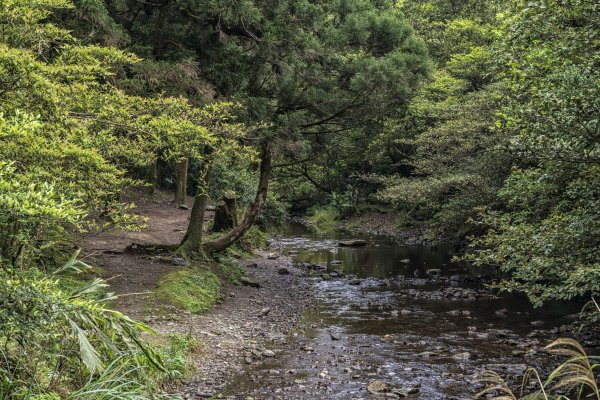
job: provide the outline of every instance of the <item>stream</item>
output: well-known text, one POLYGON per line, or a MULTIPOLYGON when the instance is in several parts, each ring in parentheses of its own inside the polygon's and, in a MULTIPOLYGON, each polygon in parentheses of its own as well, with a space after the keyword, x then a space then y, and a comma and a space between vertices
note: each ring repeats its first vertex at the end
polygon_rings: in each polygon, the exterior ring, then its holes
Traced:
POLYGON ((347 233, 316 234, 299 225, 291 225, 273 239, 270 248, 291 257, 295 266, 303 269, 317 293, 317 305, 307 312, 299 329, 284 346, 277 347, 277 356, 247 367, 247 372, 237 378, 230 394, 242 399, 364 399, 370 398, 471 399, 478 389, 472 381, 477 372, 493 368, 514 383, 529 365, 547 370, 556 364, 541 348, 562 333, 580 307, 575 304, 548 303, 542 309, 533 309, 526 298, 514 294, 497 297, 484 286, 493 277, 494 271, 478 269, 463 263, 453 261, 453 245, 409 246, 397 244, 387 237, 351 235, 347 233), (339 241, 358 238, 366 240, 366 247, 340 247, 339 241))

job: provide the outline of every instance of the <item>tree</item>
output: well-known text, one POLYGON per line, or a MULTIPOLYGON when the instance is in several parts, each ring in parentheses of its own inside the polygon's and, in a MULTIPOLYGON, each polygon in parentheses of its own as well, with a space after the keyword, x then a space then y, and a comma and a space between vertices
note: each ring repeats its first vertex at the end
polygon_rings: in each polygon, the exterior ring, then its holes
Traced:
POLYGON ((261 174, 256 198, 243 222, 227 235, 228 240, 207 244, 208 248, 221 249, 221 244, 234 242, 251 225, 263 204, 271 169, 271 152, 280 157, 297 157, 292 148, 308 152, 321 148, 320 143, 334 141, 335 137, 352 132, 368 133, 369 129, 376 129, 381 118, 402 112, 416 87, 429 68, 425 48, 391 2, 353 1, 328 1, 316 3, 307 1, 257 2, 247 0, 228 3, 194 0, 185 2, 164 1, 156 4, 134 1, 117 5, 110 9, 116 20, 125 27, 130 37, 152 47, 154 60, 181 60, 193 54, 204 79, 220 94, 238 100, 248 111, 242 121, 266 125, 255 142, 256 151, 267 157, 261 160, 261 174))
POLYGON ((500 285, 503 289, 525 291, 536 306, 549 299, 569 299, 579 296, 597 295, 600 291, 599 212, 600 206, 600 126, 598 122, 600 90, 600 25, 597 16, 600 11, 600 4, 583 0, 568 1, 556 0, 542 0, 534 2, 512 1, 507 12, 503 34, 505 74, 510 81, 510 102, 503 110, 507 121, 506 130, 511 137, 511 151, 519 155, 519 160, 499 193, 505 208, 484 213, 479 221, 490 229, 485 236, 473 240, 473 250, 469 258, 480 264, 498 265, 510 277, 500 285))
POLYGON ((504 123, 499 111, 506 97, 507 90, 494 62, 499 23, 496 16, 503 2, 420 0, 400 2, 399 7, 423 37, 437 65, 437 69, 408 107, 408 111, 402 118, 388 120, 385 127, 370 144, 374 164, 391 166, 386 169, 377 169, 363 176, 366 181, 379 185, 375 198, 392 205, 407 216, 406 221, 427 224, 430 238, 443 234, 461 238, 475 227, 467 222, 476 215, 479 206, 492 206, 498 203, 496 195, 510 169, 511 155, 507 148, 507 136, 498 127, 504 123))

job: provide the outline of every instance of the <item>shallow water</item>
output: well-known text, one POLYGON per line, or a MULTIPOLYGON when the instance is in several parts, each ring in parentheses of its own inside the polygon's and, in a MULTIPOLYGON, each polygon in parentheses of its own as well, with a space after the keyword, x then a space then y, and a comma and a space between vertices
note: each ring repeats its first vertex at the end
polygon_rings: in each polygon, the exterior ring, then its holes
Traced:
POLYGON ((290 255, 298 266, 322 265, 326 270, 306 269, 318 294, 318 305, 306 315, 301 331, 284 346, 277 347, 278 356, 250 366, 246 373, 237 378, 230 392, 235 398, 276 399, 357 399, 378 396, 367 392, 367 385, 374 379, 383 380, 388 388, 388 397, 393 389, 400 392, 413 388, 410 398, 429 399, 471 399, 477 388, 470 382, 478 371, 492 368, 512 378, 524 371, 526 365, 548 368, 554 362, 539 350, 555 336, 549 332, 570 321, 564 316, 578 311, 578 305, 550 304, 535 311, 524 297, 512 295, 492 298, 480 289, 483 285, 482 277, 492 277, 495 271, 483 271, 453 260, 453 245, 423 246, 403 246, 383 237, 360 237, 367 240, 367 246, 352 248, 338 246, 338 241, 357 237, 342 233, 319 235, 294 226, 273 238, 271 249, 290 255), (332 270, 357 277, 328 278, 332 270), (541 328, 532 326, 532 321, 543 321, 541 328), (359 285, 350 284, 355 278, 363 278, 359 285), (508 310, 504 315, 496 314, 501 309, 508 310), (440 271, 431 277, 431 269, 440 271))

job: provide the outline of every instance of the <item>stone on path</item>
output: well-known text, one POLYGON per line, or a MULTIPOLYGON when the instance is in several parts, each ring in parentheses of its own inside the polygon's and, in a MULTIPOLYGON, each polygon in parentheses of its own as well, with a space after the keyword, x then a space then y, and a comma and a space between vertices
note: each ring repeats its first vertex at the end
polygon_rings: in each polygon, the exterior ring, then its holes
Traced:
POLYGON ((240 278, 240 282, 243 284, 247 286, 258 288, 260 288, 260 283, 254 279, 251 278, 246 276, 244 276, 240 278))

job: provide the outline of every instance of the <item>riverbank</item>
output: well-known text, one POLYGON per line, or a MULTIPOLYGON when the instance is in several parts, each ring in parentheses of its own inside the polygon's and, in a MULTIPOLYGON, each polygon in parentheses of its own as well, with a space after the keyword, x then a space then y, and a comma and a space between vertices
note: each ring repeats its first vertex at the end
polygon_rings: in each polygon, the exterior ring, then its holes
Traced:
POLYGON ((489 368, 501 371, 514 385, 527 364, 545 371, 557 363, 543 351, 543 346, 559 335, 570 334, 564 311, 551 309, 540 313, 532 309, 523 298, 500 298, 472 279, 472 274, 452 262, 450 253, 443 246, 401 245, 380 235, 352 234, 317 235, 308 232, 284 235, 272 241, 270 250, 255 252, 252 259, 236 260, 240 266, 234 279, 218 264, 188 266, 166 255, 132 251, 131 243, 144 241, 175 243, 182 238, 189 211, 172 208, 160 202, 140 205, 140 214, 148 217, 149 227, 142 233, 107 232, 85 240, 86 259, 101 268, 117 294, 125 295, 114 306, 120 310, 147 323, 163 337, 176 334, 198 343, 188 356, 191 369, 184 378, 168 387, 169 391, 180 394, 187 399, 219 398, 232 399, 338 399, 405 396, 427 399, 463 399, 472 395, 476 388, 470 383, 476 373, 489 368), (154 295, 164 275, 188 269, 208 270, 219 276, 222 283, 217 302, 208 313, 196 314, 174 306, 154 295), (338 241, 349 238, 365 238, 367 245, 355 248, 339 247, 338 241))

